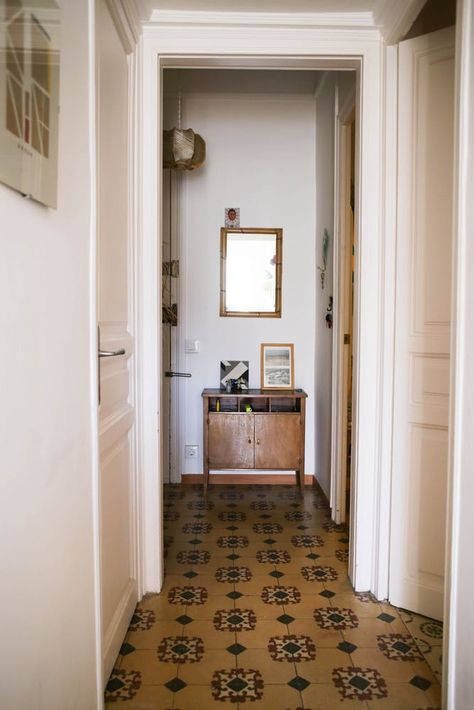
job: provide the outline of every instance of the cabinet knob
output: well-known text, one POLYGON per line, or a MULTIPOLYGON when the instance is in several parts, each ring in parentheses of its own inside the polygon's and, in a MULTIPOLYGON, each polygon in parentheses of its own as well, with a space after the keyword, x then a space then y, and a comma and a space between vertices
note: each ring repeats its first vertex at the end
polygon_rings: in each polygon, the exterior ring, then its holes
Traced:
POLYGON ((249 437, 248 442, 250 445, 252 442, 252 441, 249 437))
POLYGON ((257 445, 261 444, 260 443, 260 439, 257 439, 256 442, 257 445))

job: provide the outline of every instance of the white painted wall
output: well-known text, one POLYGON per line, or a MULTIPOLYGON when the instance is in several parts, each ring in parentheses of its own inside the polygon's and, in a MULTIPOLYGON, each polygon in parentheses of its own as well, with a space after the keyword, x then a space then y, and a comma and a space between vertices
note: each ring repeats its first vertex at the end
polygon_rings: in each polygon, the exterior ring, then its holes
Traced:
POLYGON ((59 174, 58 211, 51 211, 0 184, 0 284, 2 345, 0 379, 2 410, 0 429, 1 470, 0 513, 0 549, 2 592, 2 648, 0 668, 0 707, 12 710, 60 710, 97 708, 94 586, 95 582, 91 380, 94 375, 91 355, 91 265, 94 259, 91 189, 90 73, 90 4, 85 0, 61 3, 62 37, 60 95, 59 174))
POLYGON ((193 378, 182 382, 185 418, 182 444, 199 444, 201 454, 197 460, 183 459, 183 473, 202 472, 202 388, 219 386, 219 365, 221 359, 244 359, 250 361, 250 387, 260 387, 260 342, 287 342, 295 344, 295 386, 303 388, 309 394, 306 436, 306 472, 314 473, 314 321, 315 256, 314 247, 315 221, 315 169, 314 98, 310 95, 187 94, 183 98, 184 127, 191 127, 203 136, 207 144, 207 162, 201 170, 184 175, 181 196, 181 232, 182 236, 181 269, 186 306, 182 339, 199 339, 201 348, 199 354, 183 355, 182 368, 192 373, 193 378), (242 227, 283 227, 283 264, 282 319, 219 318, 220 250, 220 228, 224 222, 224 207, 240 206, 242 227))
POLYGON ((316 96, 316 231, 315 254, 317 266, 322 266, 322 248, 324 229, 328 230, 330 237, 329 251, 323 290, 318 270, 315 293, 315 311, 317 333, 314 364, 315 374, 315 418, 314 422, 315 442, 315 476, 329 500, 330 494, 331 468, 331 418, 332 396, 332 346, 333 330, 326 327, 325 318, 330 296, 334 296, 333 291, 333 247, 334 225, 334 167, 335 149, 334 145, 336 73, 328 72, 323 79, 316 96))

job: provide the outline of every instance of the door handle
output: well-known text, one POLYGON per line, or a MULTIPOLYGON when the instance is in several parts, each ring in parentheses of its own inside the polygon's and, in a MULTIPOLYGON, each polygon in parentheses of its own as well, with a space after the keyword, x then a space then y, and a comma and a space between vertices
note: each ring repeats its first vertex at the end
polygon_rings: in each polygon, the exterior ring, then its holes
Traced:
POLYGON ((100 359, 106 357, 113 357, 123 355, 125 355, 125 350, 124 348, 114 351, 101 350, 100 345, 101 340, 100 333, 100 327, 98 324, 97 329, 98 358, 97 361, 97 374, 98 396, 98 403, 100 406, 101 400, 101 388, 100 381, 101 377, 100 368, 100 359))
POLYGON ((124 348, 114 351, 98 350, 98 356, 99 358, 108 357, 112 357, 117 356, 124 355, 126 351, 124 348))
POLYGON ((166 371, 165 373, 165 377, 170 377, 168 378, 175 377, 183 377, 187 378, 192 377, 192 373, 186 373, 170 371, 166 371))

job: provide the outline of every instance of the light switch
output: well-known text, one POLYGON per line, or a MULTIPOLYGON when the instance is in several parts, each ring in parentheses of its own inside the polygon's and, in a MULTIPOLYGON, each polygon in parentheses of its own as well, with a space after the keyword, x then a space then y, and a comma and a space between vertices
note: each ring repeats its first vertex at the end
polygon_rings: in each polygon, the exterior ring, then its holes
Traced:
POLYGON ((185 352, 190 353, 198 353, 199 351, 199 341, 197 340, 185 340, 185 352))

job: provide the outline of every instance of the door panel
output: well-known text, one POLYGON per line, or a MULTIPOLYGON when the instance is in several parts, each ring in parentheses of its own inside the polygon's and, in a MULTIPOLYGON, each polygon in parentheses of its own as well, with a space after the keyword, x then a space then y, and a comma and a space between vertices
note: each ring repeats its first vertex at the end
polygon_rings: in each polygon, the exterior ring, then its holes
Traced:
POLYGON ((301 458, 301 418, 299 414, 255 414, 255 469, 299 469, 301 458))
POLYGON ((213 453, 209 461, 209 468, 214 469, 249 469, 254 468, 254 414, 217 414, 209 413, 209 451, 213 453))
POLYGON ((100 519, 103 652, 104 680, 108 679, 137 601, 137 576, 135 566, 136 537, 134 530, 134 446, 135 406, 131 376, 134 350, 130 273, 129 186, 128 158, 129 134, 129 71, 127 59, 104 0, 99 0, 96 5, 97 147, 97 176, 98 184, 97 207, 98 245, 98 321, 100 333, 100 348, 107 351, 126 350, 126 355, 100 358, 99 454, 100 470, 100 519))
POLYGON ((352 427, 352 372, 353 286, 354 218, 351 200, 352 190, 355 180, 355 120, 353 116, 354 106, 352 105, 349 113, 337 118, 337 143, 336 152, 337 192, 336 215, 337 221, 334 245, 334 290, 338 295, 335 300, 333 347, 332 416, 333 429, 331 459, 331 517, 338 524, 346 522, 350 497, 350 454, 352 427))
POLYGON ((179 222, 178 212, 180 176, 176 175, 176 170, 163 170, 162 229, 162 352, 162 450, 163 482, 168 483, 179 483, 181 479, 180 462, 181 458, 180 429, 180 418, 179 399, 181 381, 179 377, 165 377, 165 371, 181 371, 179 340, 179 325, 182 314, 179 302, 179 243, 177 229, 179 222))
POLYGON ((444 583, 445 515, 447 488, 447 457, 448 435, 450 314, 451 275, 454 112, 454 31, 448 29, 401 43, 399 53, 399 193, 397 252, 397 294, 395 348, 395 376, 390 601, 394 604, 436 618, 442 618, 444 583))

